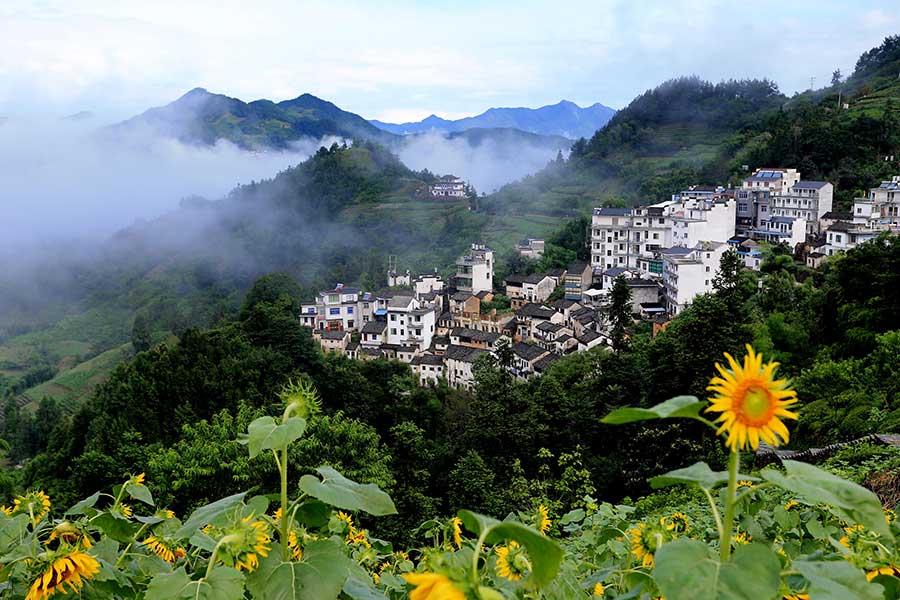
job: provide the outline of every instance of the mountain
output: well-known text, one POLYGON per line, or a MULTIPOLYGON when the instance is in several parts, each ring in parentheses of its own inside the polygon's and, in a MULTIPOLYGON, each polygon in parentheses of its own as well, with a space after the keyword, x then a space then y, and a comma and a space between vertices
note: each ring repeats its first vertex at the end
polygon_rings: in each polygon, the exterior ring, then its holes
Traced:
POLYGON ((262 149, 266 148, 285 149, 294 141, 303 138, 319 139, 328 136, 351 139, 365 139, 389 144, 397 137, 374 126, 358 115, 343 110, 331 103, 308 94, 277 103, 264 99, 246 103, 239 99, 209 92, 202 88, 195 88, 168 105, 150 109, 139 115, 112 127, 110 131, 116 133, 140 132, 146 129, 176 138, 186 143, 201 145, 212 145, 222 138, 246 149, 262 149))
POLYGON ((398 124, 387 123, 375 120, 369 122, 384 130, 395 134, 404 135, 432 131, 457 132, 473 128, 512 128, 536 134, 561 136, 572 139, 591 136, 611 119, 616 111, 599 103, 583 108, 569 101, 564 100, 556 104, 545 106, 536 109, 526 108, 491 108, 479 115, 455 120, 448 120, 432 115, 421 121, 398 124))

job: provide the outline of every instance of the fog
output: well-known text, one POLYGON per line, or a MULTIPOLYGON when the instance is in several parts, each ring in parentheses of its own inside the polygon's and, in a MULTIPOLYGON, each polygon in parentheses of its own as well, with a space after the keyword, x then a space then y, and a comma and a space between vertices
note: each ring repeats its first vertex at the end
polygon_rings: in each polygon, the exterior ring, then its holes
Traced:
POLYGON ((479 193, 491 193, 504 185, 540 170, 562 150, 567 155, 568 143, 552 144, 550 138, 544 138, 534 142, 514 138, 519 136, 501 135, 478 142, 462 137, 450 137, 437 132, 407 137, 398 155, 406 165, 415 170, 427 169, 438 174, 454 174, 470 182, 479 193))
POLYGON ((9 252, 11 247, 42 245, 57 240, 79 241, 100 240, 139 219, 152 219, 177 207, 183 197, 197 195, 212 199, 221 197, 237 184, 271 177, 279 171, 304 160, 322 144, 335 140, 308 140, 296 144, 290 152, 247 152, 224 140, 211 147, 192 146, 147 131, 133 130, 115 137, 99 133, 94 119, 70 120, 46 119, 41 121, 6 121, 0 129, 0 251, 9 252))

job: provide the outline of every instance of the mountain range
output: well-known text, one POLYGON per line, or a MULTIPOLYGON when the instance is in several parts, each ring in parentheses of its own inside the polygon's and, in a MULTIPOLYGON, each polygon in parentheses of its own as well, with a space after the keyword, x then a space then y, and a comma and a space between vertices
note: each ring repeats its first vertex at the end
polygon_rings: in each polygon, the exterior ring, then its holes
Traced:
POLYGON ((448 120, 432 115, 421 121, 398 124, 387 123, 376 120, 369 120, 372 124, 390 133, 404 135, 431 131, 456 132, 474 128, 511 128, 542 135, 555 135, 573 139, 584 137, 589 138, 612 118, 617 111, 598 102, 583 109, 571 101, 563 100, 556 104, 544 106, 536 109, 520 107, 512 108, 491 108, 476 116, 453 120, 448 120))

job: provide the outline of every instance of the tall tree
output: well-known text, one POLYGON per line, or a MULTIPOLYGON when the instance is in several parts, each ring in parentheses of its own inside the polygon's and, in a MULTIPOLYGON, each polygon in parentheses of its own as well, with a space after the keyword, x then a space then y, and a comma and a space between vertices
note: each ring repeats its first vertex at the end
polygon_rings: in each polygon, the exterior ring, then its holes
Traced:
POLYGON ((626 330, 633 324, 632 311, 632 292, 624 276, 619 275, 614 281, 610 294, 609 318, 611 323, 610 336, 614 351, 619 352, 626 346, 626 330))

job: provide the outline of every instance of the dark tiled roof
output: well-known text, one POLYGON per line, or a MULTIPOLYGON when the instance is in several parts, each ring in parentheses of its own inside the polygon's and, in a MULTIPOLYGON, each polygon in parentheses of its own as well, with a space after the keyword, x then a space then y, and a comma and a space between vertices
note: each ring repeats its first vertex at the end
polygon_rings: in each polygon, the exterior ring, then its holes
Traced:
POLYGON ((552 307, 558 311, 562 311, 570 308, 573 306, 578 304, 576 301, 568 299, 559 299, 552 303, 552 307))
POLYGON ((615 268, 610 268, 602 272, 603 276, 612 277, 616 277, 629 270, 622 267, 613 267, 615 268))
POLYGON ((822 215, 821 219, 836 220, 840 220, 851 221, 853 217, 851 213, 845 213, 841 212, 829 211, 822 215))
POLYGON ((558 324, 553 323, 546 321, 539 324, 536 328, 539 330, 552 333, 563 329, 563 326, 558 324))
POLYGON ((475 295, 481 300, 482 300, 488 296, 493 294, 493 292, 489 291, 480 291, 475 295))
POLYGON ((507 286, 511 285, 515 287, 519 287, 528 279, 528 275, 517 274, 513 274, 506 277, 504 281, 507 286))
POLYGON ((450 332, 450 336, 472 341, 477 342, 486 342, 491 344, 497 340, 501 335, 497 333, 480 331, 468 328, 459 327, 451 330, 450 332))
POLYGON ((576 338, 579 342, 586 345, 591 342, 601 337, 599 333, 591 330, 586 330, 581 335, 576 338))
POLYGON ((545 319, 550 319, 555 314, 554 310, 545 307, 539 304, 533 303, 528 303, 521 307, 516 313, 518 316, 545 319))
POLYGON ((569 341, 567 340, 575 339, 570 335, 566 333, 563 334, 556 338, 555 342, 559 343, 563 343, 569 341))
POLYGON ((534 363, 534 368, 536 372, 541 373, 545 371, 551 364, 557 361, 560 357, 555 354, 551 353, 534 363))
POLYGON ((451 299, 458 302, 463 302, 467 300, 472 297, 471 293, 463 291, 458 291, 451 296, 451 299))
POLYGON ((414 365, 443 365, 443 357, 430 354, 420 354, 412 359, 411 364, 414 365))
POLYGON ((629 287, 658 287, 659 285, 656 281, 638 278, 632 278, 627 280, 629 287))
POLYGON ((388 303, 388 308, 407 308, 414 299, 410 296, 397 295, 391 298, 388 303))
POLYGON ((380 321, 368 321, 362 328, 361 332, 367 334, 379 334, 383 333, 387 326, 386 322, 380 321))
POLYGON ((568 274, 572 275, 576 275, 580 276, 589 267, 588 263, 580 261, 576 261, 568 265, 567 270, 568 274))
POLYGON ((545 349, 538 346, 519 342, 513 344, 512 349, 515 354, 521 358, 529 362, 542 356, 549 352, 545 349))
POLYGON ((320 336, 324 339, 333 340, 341 340, 350 335, 350 331, 322 331, 320 336))
POLYGON ((792 187, 795 189, 820 189, 829 184, 828 182, 820 181, 807 181, 801 180, 792 187))
POLYGON ((690 254, 695 249, 679 246, 669 248, 661 250, 663 254, 671 256, 685 255, 690 254))
POLYGON ((831 225, 828 229, 828 231, 843 232, 848 231, 853 228, 853 225, 854 224, 840 221, 831 225))
POLYGON ((627 216, 631 213, 631 209, 627 208, 600 207, 594 209, 594 214, 598 215, 611 216, 627 216))
POLYGON ((463 346, 449 345, 445 351, 444 358, 448 360, 457 360, 463 362, 473 363, 478 357, 488 353, 486 350, 463 346))

